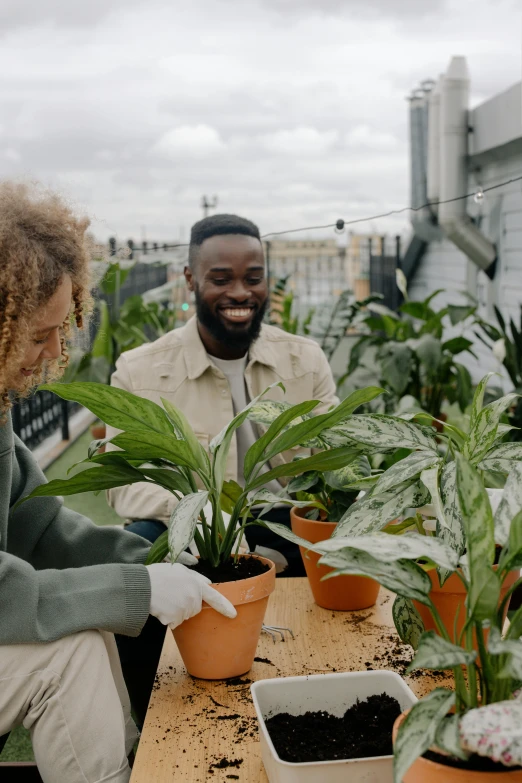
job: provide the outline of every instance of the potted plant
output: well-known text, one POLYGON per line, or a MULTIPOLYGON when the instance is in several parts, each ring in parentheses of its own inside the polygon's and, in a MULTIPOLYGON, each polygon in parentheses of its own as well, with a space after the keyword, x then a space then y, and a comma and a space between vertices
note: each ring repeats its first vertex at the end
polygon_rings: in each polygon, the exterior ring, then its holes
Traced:
POLYGON ((396 783, 434 783, 452 781, 522 781, 522 702, 518 691, 522 677, 522 608, 516 611, 506 631, 503 624, 508 597, 501 594, 505 576, 522 565, 522 502, 519 489, 520 473, 518 465, 511 473, 495 519, 479 471, 460 453, 456 457, 456 489, 463 529, 466 556, 463 560, 442 540, 413 533, 400 538, 381 533, 336 541, 332 539, 320 545, 329 551, 322 559, 340 574, 354 571, 374 576, 378 571, 381 583, 395 592, 394 619, 401 638, 417 650, 410 669, 452 669, 455 689, 438 688, 417 703, 399 722, 395 746, 394 774, 396 783), (431 582, 417 560, 420 555, 455 574, 463 586, 466 597, 462 610, 464 625, 461 631, 448 632, 431 597, 431 582), (413 603, 414 599, 426 606, 439 632, 426 631, 413 603), (496 558, 496 544, 502 547, 496 558))
MULTIPOLYGON (((399 445, 410 449, 410 454, 387 469, 384 473, 359 482, 358 486, 367 485, 368 493, 347 510, 333 533, 333 537, 343 538, 364 535, 383 530, 400 535, 413 530, 447 543, 459 558, 466 552, 464 526, 457 499, 456 474, 456 456, 463 455, 481 474, 490 471, 505 475, 514 468, 520 473, 520 480, 511 479, 522 505, 522 444, 502 442, 510 426, 500 423, 502 413, 517 399, 517 394, 509 394, 484 406, 484 392, 492 374, 488 374, 479 383, 473 399, 469 432, 465 433, 453 425, 447 425, 437 439, 432 428, 418 422, 431 422, 431 416, 422 414, 409 421, 380 414, 354 415, 334 429, 340 436, 381 452, 393 453, 399 445), (432 524, 414 510, 435 514, 432 524), (407 517, 400 525, 390 524, 402 515, 407 517)), ((459 629, 464 624, 464 614, 458 611, 466 596, 460 580, 443 567, 429 571, 432 588, 432 597, 448 629, 452 629, 456 616, 459 629)), ((516 574, 507 574, 502 589, 507 593, 516 579, 516 574)), ((434 628, 431 619, 420 606, 426 624, 434 628)), ((500 519, 505 512, 499 507, 497 514, 500 519)))
POLYGON ((262 760, 270 783, 346 783, 393 783, 392 728, 398 715, 416 704, 416 698, 399 674, 387 671, 333 673, 262 680, 250 686, 259 725, 262 760))
POLYGON ((247 452, 243 466, 244 486, 223 479, 229 450, 236 429, 245 421, 253 406, 262 407, 261 395, 255 399, 228 424, 210 443, 210 455, 204 450, 182 412, 167 400, 162 400, 163 407, 126 391, 100 384, 73 383, 44 385, 63 398, 81 403, 106 423, 121 431, 110 441, 121 450, 98 455, 99 440, 91 444, 87 459, 93 466, 66 480, 56 480, 36 488, 31 496, 74 494, 87 491, 97 491, 142 481, 168 488, 179 501, 174 508, 168 530, 158 538, 149 553, 148 563, 163 561, 168 553, 174 563, 194 538, 200 554, 198 569, 211 578, 217 589, 237 606, 238 620, 231 621, 208 608, 174 630, 174 635, 188 671, 199 678, 220 679, 245 673, 251 666, 269 595, 275 585, 275 568, 271 562, 255 556, 238 557, 238 548, 244 532, 253 521, 250 517, 251 507, 261 504, 290 501, 263 488, 272 479, 295 476, 310 470, 336 469, 349 463, 362 453, 358 445, 338 445, 301 460, 282 464, 263 473, 261 468, 279 454, 318 437, 322 431, 333 427, 382 390, 371 388, 356 392, 329 412, 310 417, 319 401, 306 401, 283 409, 267 430, 247 452), (212 507, 212 519, 206 519, 203 510, 208 501, 212 507), (223 511, 231 516, 225 523, 223 511))

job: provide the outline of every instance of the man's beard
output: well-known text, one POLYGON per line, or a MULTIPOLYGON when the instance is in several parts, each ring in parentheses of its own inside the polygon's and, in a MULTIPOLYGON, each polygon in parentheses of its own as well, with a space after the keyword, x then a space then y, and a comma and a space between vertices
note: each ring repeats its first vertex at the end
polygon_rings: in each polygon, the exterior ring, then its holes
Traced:
POLYGON ((263 320, 268 304, 268 298, 263 304, 254 314, 253 319, 247 327, 243 329, 230 329, 216 316, 212 312, 204 300, 200 296, 197 286, 194 291, 197 317, 199 321, 210 333, 215 340, 230 347, 236 348, 246 354, 252 344, 259 336, 263 320))

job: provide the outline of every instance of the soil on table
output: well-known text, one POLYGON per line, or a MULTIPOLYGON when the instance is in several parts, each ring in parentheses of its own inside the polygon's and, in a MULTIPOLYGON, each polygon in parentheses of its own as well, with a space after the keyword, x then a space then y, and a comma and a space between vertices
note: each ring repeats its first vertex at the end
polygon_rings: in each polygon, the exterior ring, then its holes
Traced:
POLYGON ((260 561, 258 558, 248 557, 240 557, 237 562, 232 559, 215 567, 204 561, 200 561, 195 565, 190 567, 194 570, 210 579, 215 584, 242 580, 261 575, 270 569, 269 565, 260 561))
POLYGON ((468 761, 464 761, 438 753, 434 751, 427 751, 423 757, 429 760, 442 765, 455 768, 477 772, 499 773, 506 772, 510 772, 522 769, 520 766, 511 767, 507 767, 488 758, 482 757, 476 754, 471 755, 468 761))
POLYGON ((266 726, 279 757, 285 761, 295 763, 338 760, 393 755, 392 730, 394 722, 401 713, 401 708, 397 700, 384 693, 372 696, 364 701, 358 701, 346 711, 343 717, 336 717, 324 711, 310 712, 297 716, 281 713, 266 720, 266 726))

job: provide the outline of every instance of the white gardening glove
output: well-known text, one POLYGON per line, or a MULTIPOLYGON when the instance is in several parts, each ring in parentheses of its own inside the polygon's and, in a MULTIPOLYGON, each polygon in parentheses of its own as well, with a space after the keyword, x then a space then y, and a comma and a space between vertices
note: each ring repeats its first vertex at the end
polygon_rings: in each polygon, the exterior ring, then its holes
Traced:
MULTIPOLYGON (((245 554, 249 552, 249 547, 244 533, 238 550, 240 554, 245 554)), ((210 524, 212 517, 212 505, 209 501, 204 508, 203 512, 208 523, 210 524)), ((196 556, 200 554, 194 539, 189 546, 191 553, 196 556)), ((222 514, 225 525, 227 525, 230 520, 231 516, 227 513, 223 511, 222 514)), ((198 529, 203 537, 203 531, 201 521, 198 524, 198 529)), ((233 551, 235 552, 236 548, 236 544, 235 542, 233 551)), ((238 519, 237 527, 241 526, 238 519)))
POLYGON ((156 617, 165 625, 173 628, 201 612, 203 600, 217 611, 226 617, 231 618, 236 617, 237 612, 233 605, 215 589, 211 587, 209 579, 179 563, 170 564, 164 563, 158 563, 147 566, 151 585, 150 614, 156 617))

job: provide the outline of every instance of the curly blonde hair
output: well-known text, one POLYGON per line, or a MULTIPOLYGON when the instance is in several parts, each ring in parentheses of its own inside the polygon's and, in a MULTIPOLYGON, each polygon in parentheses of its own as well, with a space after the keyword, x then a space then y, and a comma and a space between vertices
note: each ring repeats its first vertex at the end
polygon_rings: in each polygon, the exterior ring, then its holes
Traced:
POLYGON ((89 263, 91 256, 91 241, 86 234, 90 220, 76 216, 71 208, 61 197, 38 186, 3 181, 0 185, 0 420, 10 406, 8 383, 18 366, 29 337, 35 312, 55 294, 65 275, 69 275, 72 283, 71 317, 62 325, 62 356, 59 360, 46 362, 45 370, 37 371, 18 392, 24 395, 41 382, 44 372, 47 381, 59 377, 68 361, 66 342, 73 322, 80 329, 84 324, 84 317, 90 309, 89 280, 89 263))

